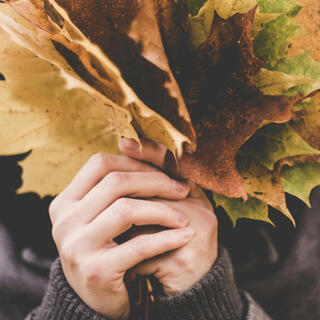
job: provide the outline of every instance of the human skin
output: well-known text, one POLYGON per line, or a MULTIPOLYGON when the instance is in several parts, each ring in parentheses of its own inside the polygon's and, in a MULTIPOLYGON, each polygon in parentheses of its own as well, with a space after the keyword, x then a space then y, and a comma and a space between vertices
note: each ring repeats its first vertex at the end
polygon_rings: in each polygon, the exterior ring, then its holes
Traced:
MULTIPOLYGON (((144 275, 153 275, 162 285, 165 294, 169 296, 181 294, 186 290, 190 288, 204 276, 211 268, 217 257, 217 233, 218 229, 217 220, 210 202, 200 188, 193 185, 191 191, 185 199, 173 200, 153 199, 153 201, 159 201, 184 213, 189 218, 189 224, 195 232, 192 240, 182 247, 157 257, 148 260, 141 263, 129 271, 129 278, 134 278, 135 274, 144 275)), ((159 168, 163 168, 166 149, 149 141, 145 141, 141 150, 133 140, 125 139, 121 139, 119 146, 120 150, 127 156, 154 164, 159 168)))
MULTIPOLYGON (((216 231, 207 232, 209 228, 200 229, 208 225, 210 209, 202 202, 188 197, 190 190, 188 184, 171 179, 154 166, 162 167, 155 150, 164 150, 149 142, 144 143, 142 153, 137 153, 134 160, 134 149, 130 141, 124 140, 119 144, 122 151, 131 151, 130 157, 101 154, 94 155, 83 167, 64 191, 59 194, 50 205, 49 212, 53 227, 52 234, 58 249, 64 273, 69 284, 87 305, 109 319, 129 319, 130 309, 127 287, 124 279, 137 274, 154 274, 164 286, 167 294, 177 294, 197 281, 211 266, 216 256, 212 255, 207 260, 203 254, 205 250, 200 249, 199 257, 205 260, 203 274, 195 274, 189 261, 196 258, 197 252, 204 243, 216 244, 216 231), (146 234, 139 234, 121 244, 115 243, 114 238, 130 229, 133 225, 137 226, 150 225, 164 226, 167 230, 146 234), (198 216, 206 218, 196 218, 197 212, 206 212, 198 216), (183 267, 185 277, 181 276, 181 266, 183 267), (157 160, 153 161, 152 155, 157 155, 157 160), (207 239, 202 233, 211 235, 207 239), (167 269, 164 262, 170 262, 167 269), (158 256, 163 258, 152 259, 158 256), (187 281, 190 276, 192 281, 187 281)), ((216 222, 212 220, 212 229, 216 229, 216 222)))

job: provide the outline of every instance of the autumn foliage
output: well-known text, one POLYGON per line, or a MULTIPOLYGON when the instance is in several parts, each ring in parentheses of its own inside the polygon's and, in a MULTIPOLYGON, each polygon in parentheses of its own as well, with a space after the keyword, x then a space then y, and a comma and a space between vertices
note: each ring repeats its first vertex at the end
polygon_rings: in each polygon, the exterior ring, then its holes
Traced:
POLYGON ((302 7, 293 0, 178 0, 105 1, 87 0, 11 0, 0 4, 0 71, 4 80, 0 82, 0 154, 11 154, 32 151, 31 155, 22 163, 24 170, 24 190, 55 194, 64 187, 89 156, 96 152, 117 152, 117 140, 122 136, 134 139, 146 138, 164 144, 170 152, 167 156, 167 170, 171 173, 194 182, 211 191, 217 204, 225 208, 233 222, 243 217, 268 221, 268 205, 274 207, 293 220, 285 201, 285 191, 308 203, 311 189, 320 183, 320 96, 316 94, 320 87, 320 30, 316 23, 320 6, 317 0, 301 1, 302 7))

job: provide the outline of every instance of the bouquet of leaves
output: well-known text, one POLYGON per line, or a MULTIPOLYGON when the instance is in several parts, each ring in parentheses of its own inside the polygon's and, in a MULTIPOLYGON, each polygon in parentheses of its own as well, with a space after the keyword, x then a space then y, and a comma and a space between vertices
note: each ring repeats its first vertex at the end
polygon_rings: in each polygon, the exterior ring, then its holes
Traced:
POLYGON ((41 194, 55 194, 62 190, 87 159, 96 152, 118 152, 117 143, 120 137, 131 138, 139 142, 141 138, 147 138, 168 147, 167 170, 212 191, 215 202, 224 207, 234 223, 243 217, 268 221, 268 205, 276 208, 294 222, 285 202, 285 191, 309 203, 309 193, 320 181, 320 96, 317 92, 320 86, 320 31, 317 22, 320 3, 316 0, 305 1, 305 8, 293 0, 73 0, 3 0, 0 4, 0 154, 12 154, 33 151, 23 163, 24 184, 21 191, 35 191, 41 194))

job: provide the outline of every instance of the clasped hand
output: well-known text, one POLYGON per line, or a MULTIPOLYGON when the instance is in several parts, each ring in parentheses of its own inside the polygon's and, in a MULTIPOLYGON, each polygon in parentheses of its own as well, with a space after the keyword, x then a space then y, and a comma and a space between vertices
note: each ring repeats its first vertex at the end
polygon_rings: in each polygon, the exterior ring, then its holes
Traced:
POLYGON ((118 156, 106 154, 96 154, 85 164, 65 190, 58 195, 50 205, 49 212, 53 227, 52 234, 58 249, 64 273, 69 284, 83 301, 94 310, 109 319, 129 319, 130 311, 129 297, 125 279, 132 279, 137 275, 154 275, 163 286, 164 292, 168 295, 176 295, 182 293, 198 281, 209 271, 217 257, 217 222, 210 203, 199 188, 192 188, 186 183, 172 179, 161 171, 166 150, 161 146, 145 140, 141 151, 133 140, 121 139, 119 145, 120 149, 126 156, 118 156), (146 234, 141 233, 120 244, 113 241, 116 237, 130 229, 133 225, 137 226, 152 225, 167 227, 163 230, 146 234))

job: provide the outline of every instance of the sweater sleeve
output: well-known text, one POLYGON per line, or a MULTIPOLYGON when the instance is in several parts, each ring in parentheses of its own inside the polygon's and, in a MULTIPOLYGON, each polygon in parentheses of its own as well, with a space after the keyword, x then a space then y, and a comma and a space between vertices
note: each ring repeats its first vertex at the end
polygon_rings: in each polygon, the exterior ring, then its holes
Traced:
MULTIPOLYGON (((248 320, 271 320, 256 302, 252 298, 249 294, 239 292, 233 276, 233 270, 230 258, 226 249, 219 248, 219 254, 217 260, 210 272, 190 289, 179 295, 171 297, 164 296, 158 297, 152 311, 151 319, 158 320, 248 320)), ((59 258, 52 264, 49 283, 46 293, 40 306, 29 314, 26 320, 108 320, 87 306, 73 290, 68 283, 64 275, 59 258)))
POLYGON ((180 295, 170 297, 164 296, 158 297, 154 306, 152 319, 182 320, 271 320, 258 304, 252 298, 249 294, 240 292, 234 280, 232 264, 227 250, 223 248, 219 248, 219 252, 217 260, 209 273, 191 288, 180 295))
POLYGON ((64 275, 59 257, 52 265, 50 275, 49 284, 45 295, 40 306, 34 310, 27 316, 26 320, 66 320, 64 319, 73 320, 108 320, 93 310, 85 304, 69 285, 64 275))

